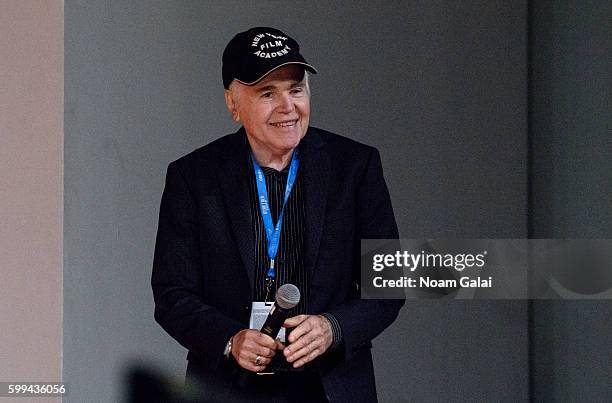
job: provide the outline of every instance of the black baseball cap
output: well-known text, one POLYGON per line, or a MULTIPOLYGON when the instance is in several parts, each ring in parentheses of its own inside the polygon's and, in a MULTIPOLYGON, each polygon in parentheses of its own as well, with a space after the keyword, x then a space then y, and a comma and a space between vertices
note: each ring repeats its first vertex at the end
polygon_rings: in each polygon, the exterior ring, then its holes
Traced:
POLYGON ((245 85, 254 85, 271 72, 279 67, 290 64, 302 65, 305 69, 314 74, 318 73, 313 66, 307 63, 303 56, 299 52, 299 47, 298 43, 280 30, 267 27, 256 27, 235 35, 225 48, 222 60, 222 73, 224 88, 228 89, 231 82, 235 79, 245 85))

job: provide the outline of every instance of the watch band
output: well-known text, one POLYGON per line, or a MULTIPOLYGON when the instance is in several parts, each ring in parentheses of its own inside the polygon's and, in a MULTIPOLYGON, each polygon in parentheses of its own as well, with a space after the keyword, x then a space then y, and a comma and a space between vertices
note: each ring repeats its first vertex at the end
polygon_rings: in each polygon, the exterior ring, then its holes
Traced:
POLYGON ((225 357, 229 359, 231 355, 232 346, 233 336, 228 340, 223 353, 225 357))

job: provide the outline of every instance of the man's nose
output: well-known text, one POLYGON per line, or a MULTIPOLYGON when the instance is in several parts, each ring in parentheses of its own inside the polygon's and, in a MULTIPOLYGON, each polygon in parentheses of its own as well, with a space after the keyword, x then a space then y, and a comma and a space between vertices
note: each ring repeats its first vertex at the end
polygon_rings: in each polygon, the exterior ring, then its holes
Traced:
POLYGON ((279 97, 278 101, 277 110, 282 113, 289 113, 293 111, 294 109, 294 104, 292 99, 291 98, 290 94, 283 94, 279 97))

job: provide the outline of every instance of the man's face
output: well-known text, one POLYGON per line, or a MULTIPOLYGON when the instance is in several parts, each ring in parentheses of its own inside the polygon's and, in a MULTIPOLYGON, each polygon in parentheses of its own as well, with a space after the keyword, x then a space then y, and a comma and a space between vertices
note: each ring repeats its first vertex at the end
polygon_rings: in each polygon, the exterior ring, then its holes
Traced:
POLYGON ((262 148, 275 155, 283 155, 295 148, 306 133, 309 124, 310 104, 310 93, 307 77, 302 67, 298 65, 288 65, 276 69, 253 86, 247 86, 235 81, 225 93, 226 103, 235 120, 241 122, 245 129, 251 143, 255 142, 257 148, 262 148))

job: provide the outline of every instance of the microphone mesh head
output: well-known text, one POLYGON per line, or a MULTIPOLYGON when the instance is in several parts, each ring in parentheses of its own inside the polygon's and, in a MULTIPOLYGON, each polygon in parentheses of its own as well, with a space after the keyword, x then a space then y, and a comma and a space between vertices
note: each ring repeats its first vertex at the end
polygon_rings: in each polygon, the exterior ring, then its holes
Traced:
POLYGON ((300 299, 300 291, 295 285, 287 283, 278 288, 276 295, 276 302, 281 308, 286 309, 290 309, 294 307, 299 303, 300 299))

